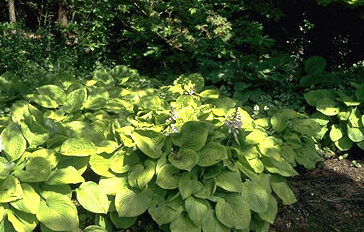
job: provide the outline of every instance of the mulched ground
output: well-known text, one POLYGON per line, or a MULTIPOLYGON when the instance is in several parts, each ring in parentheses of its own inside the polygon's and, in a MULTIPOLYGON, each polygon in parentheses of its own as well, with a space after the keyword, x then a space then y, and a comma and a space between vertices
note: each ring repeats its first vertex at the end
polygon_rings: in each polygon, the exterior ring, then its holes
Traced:
POLYGON ((364 160, 358 160, 362 167, 358 168, 352 166, 352 161, 348 159, 342 160, 330 159, 324 161, 321 167, 311 171, 302 174, 288 181, 298 200, 298 202, 290 206, 279 205, 279 211, 275 222, 271 227, 270 232, 286 232, 284 231, 300 232, 364 232, 364 160))

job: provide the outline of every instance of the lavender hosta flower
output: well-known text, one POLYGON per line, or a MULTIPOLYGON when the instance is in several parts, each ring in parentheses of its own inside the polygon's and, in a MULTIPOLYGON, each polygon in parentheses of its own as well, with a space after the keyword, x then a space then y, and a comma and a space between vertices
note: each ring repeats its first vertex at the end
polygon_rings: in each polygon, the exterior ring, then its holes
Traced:
POLYGON ((241 116, 239 112, 237 110, 230 118, 230 119, 225 121, 225 125, 229 128, 229 133, 234 135, 234 137, 237 137, 239 134, 240 130, 242 126, 241 116))
POLYGON ((169 119, 172 123, 176 122, 178 115, 173 106, 172 106, 169 112, 170 117, 169 119))

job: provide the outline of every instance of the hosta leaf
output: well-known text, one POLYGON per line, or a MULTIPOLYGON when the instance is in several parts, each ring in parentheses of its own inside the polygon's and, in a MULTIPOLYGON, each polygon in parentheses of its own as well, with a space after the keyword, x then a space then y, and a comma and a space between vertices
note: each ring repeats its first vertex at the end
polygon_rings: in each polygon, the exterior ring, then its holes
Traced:
POLYGON ((15 123, 11 123, 2 131, 1 135, 2 143, 4 150, 7 156, 10 160, 16 160, 21 157, 24 152, 26 148, 26 141, 22 135, 22 133, 19 126, 15 123))
POLYGON ((350 122, 352 127, 358 127, 360 126, 359 121, 360 123, 360 112, 355 108, 353 108, 350 113, 350 114, 349 118, 348 118, 350 122))
POLYGON ((23 193, 23 198, 16 201, 10 203, 12 207, 13 207, 20 211, 27 213, 35 214, 38 212, 38 208, 40 203, 40 197, 36 191, 35 191, 31 185, 22 182, 21 186, 23 193))
POLYGON ((97 144, 105 140, 105 138, 103 134, 95 129, 92 124, 89 123, 85 121, 73 121, 64 125, 67 130, 67 134, 69 137, 76 138, 82 138, 90 140, 92 142, 97 144))
POLYGON ((35 157, 31 157, 27 162, 25 168, 25 170, 16 170, 14 173, 15 176, 19 178, 22 182, 40 182, 47 181, 49 176, 51 172, 51 166, 48 160, 42 157, 36 156, 35 157))
POLYGON ((282 161, 278 161, 274 159, 266 157, 262 157, 261 160, 263 163, 267 171, 268 171, 272 173, 276 173, 286 177, 298 175, 298 173, 294 170, 290 164, 283 160, 282 161))
POLYGON ((13 176, 10 176, 4 180, 0 180, 0 203, 3 203, 15 201, 20 199, 23 197, 23 193, 19 180, 13 176))
POLYGON ((0 157, 0 180, 6 179, 9 175, 11 171, 13 171, 15 167, 15 163, 13 162, 9 162, 6 158, 2 157, 0 157))
POLYGON ((162 150, 161 150, 164 144, 165 137, 161 133, 150 130, 136 130, 132 132, 132 137, 134 141, 140 150, 146 155, 152 158, 158 158, 163 154, 162 150))
POLYGON ((123 188, 118 192, 117 193, 115 197, 115 206, 119 216, 122 217, 133 217, 138 216, 144 213, 149 207, 152 201, 152 195, 151 191, 147 188, 140 192, 137 192, 127 188, 123 188))
POLYGON ((185 200, 185 207, 188 215, 192 222, 197 226, 201 226, 204 219, 210 208, 210 205, 207 200, 203 199, 196 198, 192 196, 191 196, 185 200))
POLYGON ((312 56, 306 60, 304 66, 305 71, 307 74, 320 73, 324 71, 326 66, 326 61, 323 57, 319 56, 312 56))
POLYGON ((352 147, 353 143, 353 142, 349 137, 345 136, 343 137, 337 141, 335 141, 335 146, 341 151, 346 151, 350 149, 352 147))
POLYGON ((92 170, 97 174, 104 177, 112 177, 115 175, 111 172, 110 168, 111 164, 111 155, 103 153, 104 154, 95 154, 90 157, 89 164, 92 170))
POLYGON ((51 185, 73 184, 80 183, 85 181, 83 177, 80 174, 74 167, 70 166, 69 167, 60 169, 53 170, 50 175, 48 180, 47 180, 46 184, 51 185))
POLYGON ((118 212, 113 212, 111 213, 110 214, 110 218, 112 222, 118 230, 119 229, 127 229, 131 227, 137 221, 137 217, 119 217, 117 213, 118 212))
POLYGON ((167 164, 163 166, 160 169, 157 174, 157 178, 155 183, 159 186, 164 189, 174 189, 178 187, 178 184, 180 176, 180 170, 176 168, 172 165, 171 164, 167 164))
POLYGON ((250 145, 258 144, 263 141, 266 137, 268 137, 267 133, 264 132, 260 130, 256 129, 254 129, 246 136, 245 141, 246 144, 252 144, 250 145))
POLYGON ((357 89, 355 92, 355 95, 357 99, 361 102, 364 102, 364 84, 361 84, 357 89))
POLYGON ((288 120, 296 117, 297 114, 298 113, 293 110, 289 109, 285 109, 280 112, 274 114, 271 119, 270 121, 273 128, 274 129, 278 132, 282 132, 287 126, 288 124, 288 120))
POLYGON ((56 108, 60 107, 59 106, 58 102, 50 97, 51 96, 45 95, 35 95, 31 100, 39 105, 43 107, 52 109, 56 108))
POLYGON ((115 153, 111 158, 111 163, 110 168, 113 172, 118 173, 124 173, 128 171, 139 162, 139 158, 140 159, 136 152, 130 153, 126 153, 120 150, 120 151, 115 152, 115 153))
POLYGON ((270 223, 273 224, 275 218, 278 210, 277 202, 273 195, 270 195, 269 199, 268 206, 265 212, 263 212, 259 213, 259 217, 265 221, 270 223))
POLYGON ((41 201, 38 213, 36 215, 37 219, 50 229, 54 231, 73 231, 78 229, 79 223, 77 211, 76 207, 68 197, 58 194, 49 195, 47 199, 41 201))
POLYGON ((169 162, 174 166, 179 169, 190 171, 198 162, 199 161, 199 157, 195 151, 194 150, 181 148, 182 149, 179 149, 178 153, 171 153, 168 158, 169 162))
POLYGON ((331 91, 327 90, 321 89, 320 90, 316 90, 310 91, 304 94, 304 97, 307 103, 312 106, 315 107, 318 105, 319 100, 320 100, 324 98, 334 99, 334 97, 331 91))
POLYGON ((116 195, 116 194, 119 190, 120 186, 121 187, 125 188, 127 186, 128 182, 127 183, 127 178, 114 177, 108 178, 104 178, 102 177, 99 182, 99 185, 102 190, 108 195, 116 195))
POLYGON ((171 232, 199 232, 201 231, 199 227, 196 227, 189 217, 184 213, 181 213, 175 220, 171 222, 170 227, 171 232))
POLYGON ((292 120, 292 130, 293 130, 300 133, 301 135, 306 136, 312 137, 313 136, 317 136, 321 129, 320 125, 318 123, 311 119, 295 119, 297 120, 292 120))
POLYGON ((274 159, 278 161, 281 161, 282 159, 281 154, 280 156, 282 142, 281 140, 271 136, 266 138, 263 141, 262 140, 258 146, 260 151, 263 155, 274 159))
POLYGON ((207 139, 208 134, 208 130, 207 125, 203 122, 193 121, 189 121, 184 124, 181 129, 180 133, 173 136, 172 139, 173 143, 178 146, 197 151, 202 148, 205 144, 207 139))
POLYGON ((8 211, 8 219, 11 223, 16 231, 19 232, 26 232, 33 231, 37 225, 37 219, 33 214, 27 213, 14 209, 8 211))
POLYGON ((333 124, 331 127, 330 134, 329 132, 329 136, 331 140, 331 141, 335 142, 342 138, 344 134, 343 134, 342 130, 337 124, 333 124))
POLYGON ((264 165, 260 159, 256 158, 252 159, 247 159, 248 162, 251 168, 257 173, 262 173, 264 170, 264 165))
POLYGON ((294 203, 298 201, 297 200, 292 190, 291 190, 283 177, 276 175, 272 175, 270 180, 272 189, 279 198, 282 199, 282 203, 285 205, 289 205, 294 203))
POLYGON ((340 110, 336 105, 335 101, 329 98, 326 98, 326 97, 317 101, 317 110, 326 115, 331 116, 338 114, 340 110))
POLYGON ((198 152, 199 156, 198 166, 206 167, 211 166, 225 159, 227 159, 227 152, 226 148, 222 145, 221 145, 217 143, 211 142, 207 144, 198 152))
POLYGON ((119 146, 117 142, 110 140, 105 140, 98 144, 97 145, 97 153, 99 154, 104 152, 110 154, 114 152, 119 146))
POLYGON ((92 89, 91 92, 89 92, 87 99, 82 106, 88 109, 98 109, 103 107, 106 103, 106 102, 109 98, 109 94, 107 90, 103 87, 97 87, 93 88, 90 89, 92 89))
POLYGON ((347 130, 348 136, 353 142, 360 142, 364 140, 364 128, 360 128, 352 127, 352 126, 348 124, 347 126, 347 130))
POLYGON ((77 89, 73 91, 69 94, 68 95, 65 101, 65 103, 63 107, 63 110, 68 113, 71 113, 76 111, 80 109, 85 101, 87 96, 87 92, 85 88, 81 88, 83 89, 77 89))
MULTIPOLYGON (((215 192, 217 187, 214 179, 208 179, 203 181, 203 185, 200 191, 196 192, 194 195, 194 196, 205 199, 209 199, 215 192)), ((182 192, 180 191, 182 196, 183 196, 182 192)))
POLYGON ((72 138, 67 140, 62 144, 61 148, 60 153, 67 156, 89 156, 95 154, 96 154, 97 150, 94 144, 90 141, 86 139, 82 138, 72 138))
POLYGON ((86 171, 90 158, 89 156, 85 157, 66 156, 61 156, 61 158, 57 167, 60 169, 70 167, 70 166, 75 168, 78 172, 79 174, 83 174, 86 171))
POLYGON ((68 197, 70 200, 72 196, 72 191, 69 185, 50 185, 42 184, 41 186, 41 190, 40 194, 43 198, 47 198, 50 196, 52 196, 57 193, 68 197))
POLYGON ((246 182, 245 185, 246 186, 245 191, 248 203, 249 203, 251 209, 256 212, 258 213, 262 213, 266 211, 268 206, 269 199, 271 194, 271 189, 269 183, 269 177, 266 175, 262 174, 258 178, 251 181, 246 182))
POLYGON ((130 171, 128 175, 128 181, 130 185, 130 186, 135 187, 142 189, 147 186, 147 184, 151 181, 154 176, 155 172, 155 162, 154 162, 150 160, 145 160, 144 165, 140 164, 135 165, 130 171))
POLYGON ((182 210, 174 209, 173 208, 169 206, 168 202, 164 202, 158 202, 157 205, 154 206, 149 208, 148 211, 148 212, 156 223, 159 225, 167 224, 173 221, 180 215, 182 210))
POLYGON ((91 226, 87 226, 83 231, 84 232, 107 232, 105 229, 98 225, 89 225, 91 226))
POLYGON ((108 198, 106 194, 101 188, 101 187, 94 182, 90 181, 89 181, 82 183, 78 189, 76 189, 77 197, 78 202, 87 210, 94 213, 101 213, 106 214, 108 210, 109 206, 108 198))
POLYGON ((318 155, 318 154, 316 150, 314 141, 311 139, 307 138, 303 138, 304 140, 303 146, 296 154, 296 159, 297 163, 302 165, 308 170, 315 168, 317 163, 323 159, 318 155))
POLYGON ((202 183, 200 181, 192 179, 190 171, 185 173, 183 173, 179 181, 178 186, 180 192, 183 200, 189 197, 193 194, 198 192, 204 187, 202 183))
POLYGON ((34 120, 29 117, 26 117, 24 121, 21 122, 21 129, 24 136, 28 143, 31 147, 36 147, 45 143, 49 137, 49 135, 48 130, 41 125, 41 124, 34 120))
POLYGON ((244 190, 244 185, 243 185, 240 172, 224 171, 216 177, 216 182, 217 186, 225 190, 232 192, 243 192, 244 190))
POLYGON ((228 227, 240 230, 244 230, 248 229, 251 219, 251 214, 249 205, 243 195, 235 193, 231 193, 226 195, 225 199, 220 199, 217 203, 215 209, 217 219, 223 224, 228 227))
POLYGON ((44 85, 44 86, 37 88, 37 92, 41 95, 45 95, 49 97, 53 100, 59 104, 62 104, 66 97, 66 93, 63 90, 63 89, 55 85, 44 85))
POLYGON ((225 226, 216 218, 215 211, 211 209, 210 209, 207 214, 203 222, 202 227, 202 231, 205 232, 230 232, 231 230, 225 226))
POLYGON ((175 80, 174 83, 174 84, 178 84, 183 86, 183 87, 186 91, 190 91, 191 87, 194 91, 198 92, 201 91, 204 86, 204 79, 201 74, 197 73, 193 73, 195 74, 186 75, 182 75, 175 80))

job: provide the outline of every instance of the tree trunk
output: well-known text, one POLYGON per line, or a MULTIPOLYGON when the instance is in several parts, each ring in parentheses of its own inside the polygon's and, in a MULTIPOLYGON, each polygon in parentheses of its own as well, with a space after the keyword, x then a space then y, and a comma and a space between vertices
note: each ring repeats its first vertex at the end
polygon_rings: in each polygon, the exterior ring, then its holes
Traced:
POLYGON ((8 4, 9 16, 9 20, 11 23, 15 23, 16 21, 15 7, 14 0, 8 0, 8 4))
POLYGON ((64 2, 60 1, 58 7, 58 13, 57 22, 59 22, 62 27, 64 27, 68 25, 68 11, 66 7, 64 6, 64 2))

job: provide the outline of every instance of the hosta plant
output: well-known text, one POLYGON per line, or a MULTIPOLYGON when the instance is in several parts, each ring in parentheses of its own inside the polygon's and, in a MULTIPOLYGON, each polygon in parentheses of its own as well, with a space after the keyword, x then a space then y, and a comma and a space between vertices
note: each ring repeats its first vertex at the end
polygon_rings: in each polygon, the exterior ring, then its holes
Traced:
POLYGON ((364 85, 356 85, 356 89, 354 91, 333 89, 320 89, 307 92, 304 96, 308 104, 316 108, 317 112, 312 115, 312 118, 323 126, 320 137, 324 140, 324 142, 333 144, 340 151, 347 151, 355 144, 360 148, 364 150, 364 110, 363 106, 364 100, 364 85))
POLYGON ((80 81, 71 76, 60 75, 53 84, 42 86, 13 104, 10 113, 1 117, 0 198, 0 231, 76 231, 80 228, 86 231, 114 231, 127 228, 134 224, 140 214, 149 215, 163 230, 175 232, 214 231, 267 231, 277 212, 277 201, 273 193, 283 200, 283 204, 293 204, 296 200, 284 177, 298 175, 294 168, 298 163, 310 169, 320 160, 316 153, 313 137, 320 128, 315 122, 292 110, 277 111, 272 117, 253 120, 247 112, 237 105, 233 99, 221 96, 216 89, 204 87, 204 78, 198 74, 182 75, 171 85, 154 88, 150 80, 142 77, 136 71, 123 66, 118 66, 110 71, 100 70, 95 72, 93 79, 80 81))

